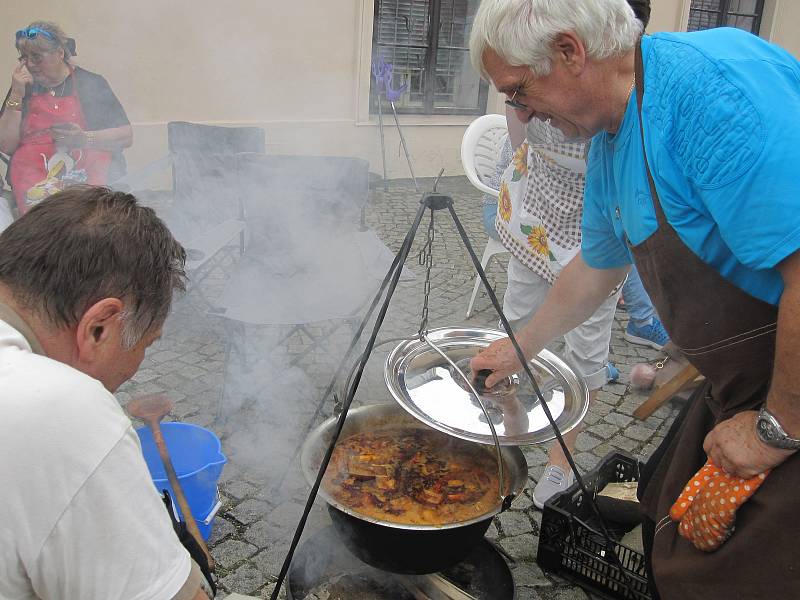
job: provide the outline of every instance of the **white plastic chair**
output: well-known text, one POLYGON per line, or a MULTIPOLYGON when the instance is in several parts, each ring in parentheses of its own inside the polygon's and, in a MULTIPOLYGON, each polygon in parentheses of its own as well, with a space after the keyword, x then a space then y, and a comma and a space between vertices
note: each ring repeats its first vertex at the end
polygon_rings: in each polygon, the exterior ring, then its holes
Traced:
MULTIPOLYGON (((472 185, 482 192, 489 195, 498 196, 499 190, 491 187, 487 184, 495 173, 497 163, 508 134, 506 116, 495 114, 489 114, 480 117, 472 122, 466 130, 462 139, 461 150, 461 159, 463 168, 468 179, 472 185)), ((485 270, 491 257, 508 251, 499 241, 489 237, 481 259, 481 266, 485 270)), ((470 317, 480 284, 480 279, 477 275, 466 313, 466 318, 470 317)))

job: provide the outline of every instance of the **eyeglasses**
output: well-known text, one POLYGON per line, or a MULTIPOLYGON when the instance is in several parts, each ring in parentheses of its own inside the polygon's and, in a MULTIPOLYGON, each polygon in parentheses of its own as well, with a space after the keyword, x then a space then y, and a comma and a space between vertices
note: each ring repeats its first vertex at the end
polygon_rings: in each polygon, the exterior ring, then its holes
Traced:
POLYGON ((56 38, 52 33, 46 30, 42 29, 38 27, 30 27, 23 29, 16 31, 16 40, 25 37, 29 39, 34 39, 37 35, 41 35, 53 42, 56 42, 56 38))
POLYGON ((529 110, 528 106, 523 103, 519 101, 515 100, 516 95, 521 91, 518 87, 514 92, 510 99, 506 99, 505 102, 506 105, 514 109, 521 110, 529 110))
POLYGON ((24 62, 27 64, 37 64, 41 63, 44 59, 45 55, 38 53, 28 55, 22 55, 18 57, 18 62, 24 62))

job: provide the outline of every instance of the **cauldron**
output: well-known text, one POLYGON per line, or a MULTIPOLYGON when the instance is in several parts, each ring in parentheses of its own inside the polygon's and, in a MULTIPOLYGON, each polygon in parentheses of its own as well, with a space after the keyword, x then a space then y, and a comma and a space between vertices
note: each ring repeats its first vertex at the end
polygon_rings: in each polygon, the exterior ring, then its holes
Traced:
MULTIPOLYGON (((441 571, 458 563, 482 540, 495 515, 506 509, 506 503, 498 496, 496 505, 486 513, 467 521, 434 525, 403 524, 377 519, 360 514, 333 498, 320 486, 319 494, 326 500, 335 530, 342 541, 351 552, 366 563, 379 569, 402 574, 426 574, 441 571)), ((373 432, 382 429, 417 428, 435 431, 417 420, 397 404, 377 404, 350 409, 340 439, 365 431, 373 432)), ((323 457, 335 431, 336 419, 332 417, 312 432, 304 444, 301 455, 301 467, 306 478, 310 483, 314 481, 323 457)), ((527 481, 527 464, 521 450, 515 446, 504 446, 501 450, 505 468, 506 487, 511 500, 522 492, 527 481)))

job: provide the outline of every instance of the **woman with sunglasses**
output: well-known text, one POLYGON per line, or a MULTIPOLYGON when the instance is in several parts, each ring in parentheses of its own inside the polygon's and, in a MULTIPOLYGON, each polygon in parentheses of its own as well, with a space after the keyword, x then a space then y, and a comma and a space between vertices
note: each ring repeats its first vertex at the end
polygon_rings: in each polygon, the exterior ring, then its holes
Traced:
POLYGON ((19 63, 12 73, 11 86, 0 109, 0 151, 11 155, 9 178, 20 214, 24 214, 37 201, 72 182, 103 185, 123 175, 126 168, 121 150, 132 144, 132 128, 122 106, 103 77, 71 64, 71 57, 75 55, 74 41, 66 36, 59 26, 46 22, 36 22, 16 32, 16 47, 19 53, 19 63))

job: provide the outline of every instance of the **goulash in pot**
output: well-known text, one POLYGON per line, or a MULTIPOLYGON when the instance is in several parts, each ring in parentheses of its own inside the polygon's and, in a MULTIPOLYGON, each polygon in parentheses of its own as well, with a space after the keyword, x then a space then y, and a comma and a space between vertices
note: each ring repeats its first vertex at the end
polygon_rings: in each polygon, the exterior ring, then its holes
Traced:
POLYGON ((327 492, 341 504, 356 512, 375 519, 403 524, 440 525, 467 521, 487 513, 499 503, 498 469, 495 456, 481 446, 448 437, 435 431, 413 428, 398 428, 359 433, 339 442, 335 448, 323 482, 327 492))

